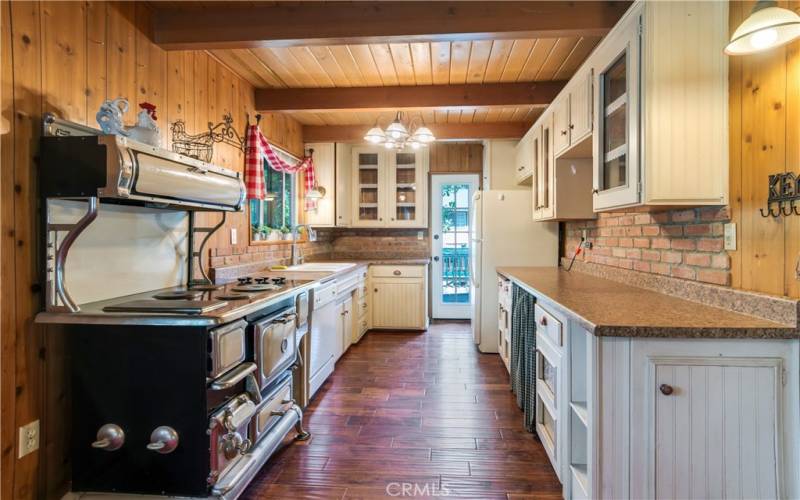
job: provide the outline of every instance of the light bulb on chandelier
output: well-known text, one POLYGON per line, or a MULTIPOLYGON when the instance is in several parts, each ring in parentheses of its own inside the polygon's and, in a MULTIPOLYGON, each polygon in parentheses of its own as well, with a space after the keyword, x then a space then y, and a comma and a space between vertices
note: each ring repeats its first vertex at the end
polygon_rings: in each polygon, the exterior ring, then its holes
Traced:
POLYGON ((402 150, 406 148, 410 148, 416 150, 426 146, 436 140, 433 133, 424 123, 421 117, 417 117, 408 120, 404 120, 404 112, 398 111, 394 120, 384 130, 377 124, 368 130, 363 139, 371 144, 382 145, 387 149, 391 149, 402 150), (417 118, 421 124, 417 125, 417 118))

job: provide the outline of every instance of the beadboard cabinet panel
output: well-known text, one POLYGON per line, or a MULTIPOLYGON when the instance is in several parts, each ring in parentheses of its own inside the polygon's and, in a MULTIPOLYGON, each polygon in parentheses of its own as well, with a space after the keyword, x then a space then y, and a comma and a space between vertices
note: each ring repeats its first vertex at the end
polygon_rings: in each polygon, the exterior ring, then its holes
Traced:
MULTIPOLYGON (((655 362, 655 381, 656 385, 666 384, 675 389, 671 395, 655 393, 655 498, 778 498, 776 442, 778 438, 776 424, 778 363, 766 366, 748 365, 745 359, 727 366, 719 366, 710 358, 702 365, 693 365, 680 362, 655 362)), ((655 392, 659 387, 650 387, 655 392)))
POLYGON ((644 10, 642 56, 643 66, 642 83, 644 90, 643 102, 644 172, 645 203, 675 205, 726 204, 728 198, 728 58, 722 53, 728 38, 728 2, 648 2, 644 10), (676 26, 680 26, 679 35, 675 31, 676 26))

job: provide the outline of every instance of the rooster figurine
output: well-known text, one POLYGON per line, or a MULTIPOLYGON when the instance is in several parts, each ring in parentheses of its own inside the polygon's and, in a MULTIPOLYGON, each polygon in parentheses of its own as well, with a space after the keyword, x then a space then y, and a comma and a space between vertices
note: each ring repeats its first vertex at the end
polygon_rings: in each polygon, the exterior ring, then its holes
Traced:
POLYGON ((147 102, 138 104, 141 109, 137 116, 137 122, 136 126, 127 129, 130 138, 136 141, 141 142, 156 147, 160 147, 161 140, 159 128, 156 123, 156 106, 147 102))

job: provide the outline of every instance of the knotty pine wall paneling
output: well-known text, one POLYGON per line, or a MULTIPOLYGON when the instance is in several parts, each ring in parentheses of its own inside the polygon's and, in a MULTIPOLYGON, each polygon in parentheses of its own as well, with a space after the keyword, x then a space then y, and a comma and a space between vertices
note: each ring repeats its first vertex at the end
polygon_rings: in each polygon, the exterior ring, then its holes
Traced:
MULTIPOLYGON (((147 34, 152 13, 148 4, 129 2, 18 2, 0 2, 2 85, 2 120, 0 124, 0 213, 3 222, 0 237, 0 353, 0 421, 0 498, 61 498, 69 477, 69 390, 66 372, 68 357, 61 334, 54 328, 46 329, 32 324, 42 298, 36 261, 39 223, 35 162, 43 112, 50 111, 66 119, 96 127, 95 113, 105 98, 127 97, 132 105, 125 123, 134 124, 139 101, 155 103, 164 146, 169 146, 169 123, 182 118, 190 135, 207 130, 208 122, 219 123, 224 113, 231 113, 238 132, 244 133, 247 113, 254 120, 253 88, 207 52, 165 52, 150 41, 147 34), (39 418, 41 433, 40 450, 17 460, 16 437, 18 427, 39 418)), ((262 129, 271 141, 297 155, 302 155, 301 125, 286 116, 267 114, 262 120, 262 129)), ((240 245, 247 246, 248 213, 229 214, 227 224, 209 244, 209 251, 230 248, 230 228, 237 228, 240 245)), ((244 154, 235 148, 220 144, 215 147, 214 162, 242 172, 244 154)), ((200 222, 215 223, 220 215, 202 214, 200 222)))
MULTIPOLYGON (((730 252, 733 287, 800 298, 800 282, 796 277, 795 267, 800 255, 800 217, 793 215, 788 217, 762 218, 758 209, 766 207, 768 175, 785 171, 800 174, 800 42, 796 42, 755 55, 730 58, 730 206, 732 221, 738 225, 737 251, 730 252)), ((730 29, 734 30, 750 12, 755 2, 731 2, 730 17, 730 29)), ((783 1, 780 6, 800 12, 800 1, 789 2, 783 1)))

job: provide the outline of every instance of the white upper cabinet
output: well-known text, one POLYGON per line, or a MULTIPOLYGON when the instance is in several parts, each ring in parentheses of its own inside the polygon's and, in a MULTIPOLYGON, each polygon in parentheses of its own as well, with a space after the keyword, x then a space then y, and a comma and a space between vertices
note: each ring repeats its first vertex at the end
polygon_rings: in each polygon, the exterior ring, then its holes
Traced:
POLYGON ((533 139, 532 128, 525 135, 517 144, 515 148, 515 156, 516 160, 515 171, 515 177, 517 184, 523 184, 527 185, 531 183, 535 158, 532 145, 533 139))
POLYGON ((574 76, 551 107, 553 111, 554 145, 554 152, 556 157, 587 157, 591 155, 591 144, 590 137, 593 127, 592 119, 593 115, 592 76, 592 69, 584 66, 574 76))
POLYGON ((376 147, 352 147, 352 185, 352 208, 351 225, 355 227, 407 227, 411 228, 427 226, 427 195, 428 149, 395 151, 376 147))
POLYGON ((335 145, 331 143, 310 143, 305 145, 306 150, 313 150, 313 154, 315 178, 318 186, 325 189, 325 195, 317 201, 316 208, 306 212, 306 223, 316 227, 331 227, 336 225, 336 192, 335 169, 335 145))
POLYGON ((336 143, 336 191, 335 195, 336 203, 336 226, 347 227, 351 226, 352 208, 352 177, 351 172, 352 150, 352 145, 341 143, 336 143))
POLYGON ((594 74, 595 127, 594 146, 594 209, 598 211, 641 205, 654 207, 722 205, 728 201, 728 77, 727 60, 723 50, 728 37, 728 2, 637 2, 602 42, 590 59, 594 74))
POLYGON ((591 68, 584 68, 576 74, 570 82, 569 91, 569 100, 570 104, 569 119, 570 146, 578 145, 591 134, 593 129, 593 76, 591 68))

